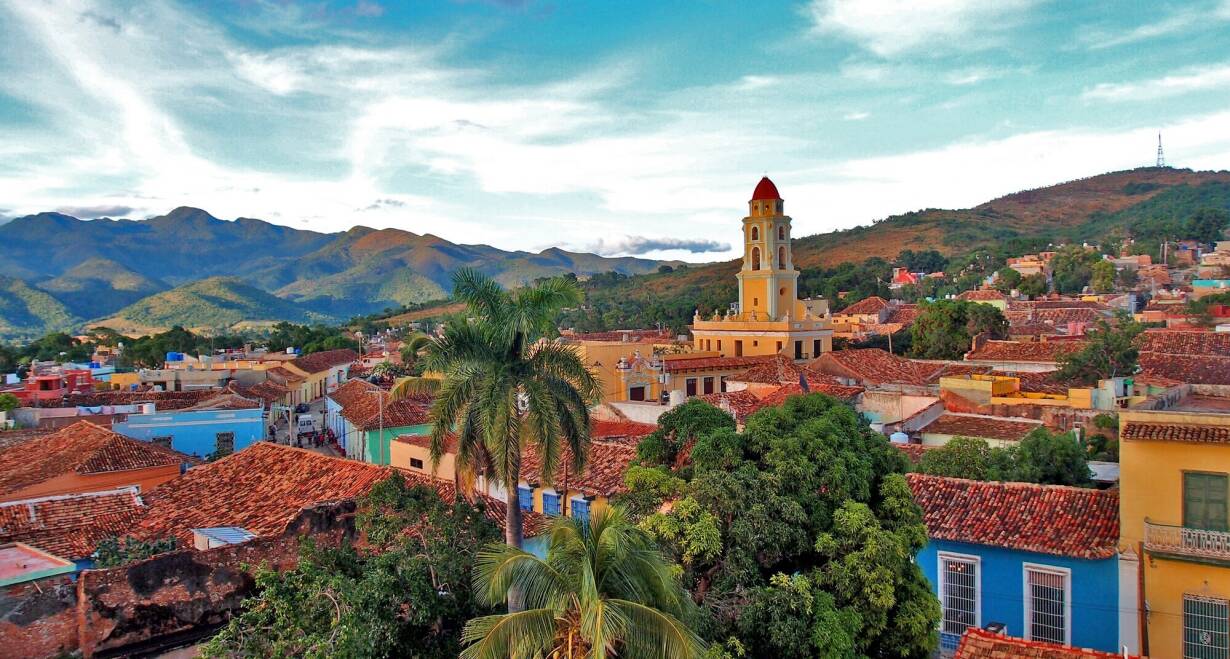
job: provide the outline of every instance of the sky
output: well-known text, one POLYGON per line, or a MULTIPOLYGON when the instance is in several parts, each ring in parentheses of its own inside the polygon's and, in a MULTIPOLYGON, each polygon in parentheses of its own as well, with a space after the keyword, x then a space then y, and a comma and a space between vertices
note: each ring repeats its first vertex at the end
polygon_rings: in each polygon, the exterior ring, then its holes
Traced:
POLYGON ((433 234, 454 241, 533 251, 555 246, 606 254, 707 261, 732 257, 751 190, 765 173, 777 182, 798 236, 866 224, 889 215, 930 207, 962 208, 1011 192, 1153 163, 1160 130, 1169 165, 1198 169, 1230 169, 1230 0, 1086 2, 1026 0, 840 0, 663 2, 534 0, 343 1, 229 0, 123 2, 0 0, 0 219, 53 210, 81 217, 151 217, 183 205, 203 208, 220 218, 250 217, 328 233, 359 225, 433 234))

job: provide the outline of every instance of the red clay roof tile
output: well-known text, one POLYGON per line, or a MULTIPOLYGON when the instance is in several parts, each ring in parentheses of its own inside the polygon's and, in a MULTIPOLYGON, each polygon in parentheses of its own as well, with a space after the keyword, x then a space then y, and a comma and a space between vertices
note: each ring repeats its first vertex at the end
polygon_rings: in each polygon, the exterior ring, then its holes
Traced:
POLYGON ((143 505, 134 487, 90 493, 43 497, 0 503, 0 542, 22 542, 66 559, 77 560, 88 558, 105 538, 124 535, 143 512, 143 505))
MULTIPOLYGON (((998 634, 972 626, 963 635, 953 659, 1123 659, 1123 655, 1044 642, 1026 640, 998 634)), ((1128 659, 1140 659, 1133 656, 1128 659)))
POLYGON ((936 434, 965 437, 1015 441, 1021 440, 1030 432, 1042 426, 1040 422, 1024 419, 1019 420, 978 415, 954 414, 943 414, 919 431, 924 434, 936 434))
POLYGON ((290 363, 304 372, 312 374, 322 372, 334 367, 352 363, 358 359, 358 354, 352 349, 336 349, 314 353, 294 359, 290 363))
POLYGON ((1186 331, 1148 330, 1141 336, 1141 351, 1173 354, 1230 357, 1230 333, 1207 331, 1186 331))
POLYGON ((972 351, 966 356, 966 360, 979 361, 1036 363, 1045 364, 1056 364, 1061 357, 1078 351, 1084 348, 1086 343, 1082 341, 1033 341, 1023 342, 990 340, 986 342, 976 350, 972 351))
POLYGON ((1154 352, 1140 352, 1139 361, 1143 374, 1157 376, 1192 384, 1215 385, 1230 385, 1230 357, 1224 357, 1208 355, 1191 355, 1154 352))
POLYGON ((850 305, 839 311, 833 313, 834 316, 840 316, 863 315, 877 314, 882 310, 889 306, 889 302, 878 296, 871 296, 858 301, 850 305))
POLYGON ((1127 421, 1119 439, 1133 441, 1169 441, 1207 443, 1230 443, 1230 426, 1223 426, 1196 424, 1164 423, 1155 423, 1127 421))

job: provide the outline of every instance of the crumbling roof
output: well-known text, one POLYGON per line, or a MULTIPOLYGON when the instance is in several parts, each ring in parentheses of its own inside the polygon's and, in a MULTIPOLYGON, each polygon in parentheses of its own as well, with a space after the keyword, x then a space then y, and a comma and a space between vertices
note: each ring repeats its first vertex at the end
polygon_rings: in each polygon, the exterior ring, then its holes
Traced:
POLYGON ((130 438, 88 421, 79 421, 51 434, 35 438, 0 451, 0 494, 11 494, 69 473, 85 475, 136 470, 196 463, 194 458, 150 443, 130 438))
POLYGON ((0 503, 0 542, 22 542, 65 559, 78 560, 88 558, 105 538, 123 536, 143 512, 143 505, 135 487, 96 492, 43 497, 0 503))
POLYGON ((292 365, 306 373, 312 374, 326 371, 334 367, 352 363, 358 359, 358 354, 353 350, 346 348, 317 352, 291 360, 292 365))
POLYGON ((657 429, 656 425, 631 421, 619 421, 597 420, 591 419, 591 425, 590 436, 592 440, 619 443, 626 443, 634 446, 643 438, 657 429))
POLYGON ((968 354, 965 359, 975 361, 1014 362, 1048 364, 1057 364, 1061 357, 1080 351, 1087 344, 1082 341, 1034 341, 1024 342, 989 340, 968 354))
POLYGON ((1024 419, 1012 419, 980 415, 947 413, 942 415, 920 430, 921 433, 1012 441, 1020 441, 1030 432, 1042 426, 1040 422, 1024 419))
POLYGON ((1119 536, 1119 497, 1117 491, 1015 482, 988 482, 911 473, 906 478, 923 513, 929 538, 962 542, 1077 558, 1104 559, 1115 555, 1119 536))
POLYGON ((192 528, 238 526, 260 536, 279 536, 303 508, 324 502, 348 499, 365 493, 376 483, 392 473, 390 468, 346 459, 329 457, 312 451, 258 441, 245 449, 217 461, 203 465, 146 493, 147 512, 134 529, 133 535, 147 540, 173 536, 183 544, 191 544, 192 528))
POLYGON ((1119 437, 1123 440, 1134 441, 1170 441, 1204 443, 1230 443, 1230 425, 1212 425, 1174 422, 1156 423, 1133 421, 1128 421, 1119 437))
MULTIPOLYGON (((965 631, 953 659, 1123 659, 1123 655, 1089 649, 1085 649, 1045 642, 1027 640, 998 634, 976 627, 970 627, 965 631)), ((1139 659, 1134 656, 1130 659, 1139 659)))

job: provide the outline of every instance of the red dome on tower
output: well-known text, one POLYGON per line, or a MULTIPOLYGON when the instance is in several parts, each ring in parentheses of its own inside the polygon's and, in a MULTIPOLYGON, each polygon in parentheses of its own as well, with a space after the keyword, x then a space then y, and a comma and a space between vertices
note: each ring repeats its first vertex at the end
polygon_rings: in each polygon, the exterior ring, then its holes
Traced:
POLYGON ((755 189, 753 194, 752 201, 761 200, 781 200, 780 195, 774 183, 766 176, 760 180, 755 189))

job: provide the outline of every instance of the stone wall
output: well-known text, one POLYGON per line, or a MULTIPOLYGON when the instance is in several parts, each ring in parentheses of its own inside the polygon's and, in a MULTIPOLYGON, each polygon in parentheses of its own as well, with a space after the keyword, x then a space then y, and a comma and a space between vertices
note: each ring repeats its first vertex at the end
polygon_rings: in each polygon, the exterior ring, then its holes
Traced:
POLYGON ((12 586, 0 598, 0 654, 7 657, 48 657, 78 649, 84 657, 127 649, 154 650, 171 640, 210 630, 226 622, 253 590, 255 567, 265 565, 280 570, 292 568, 297 563, 300 542, 305 535, 321 546, 334 546, 355 537, 354 516, 356 505, 353 500, 319 505, 302 510, 282 536, 259 538, 245 543, 201 551, 189 549, 163 554, 120 568, 81 571, 74 585, 66 575, 12 586))

